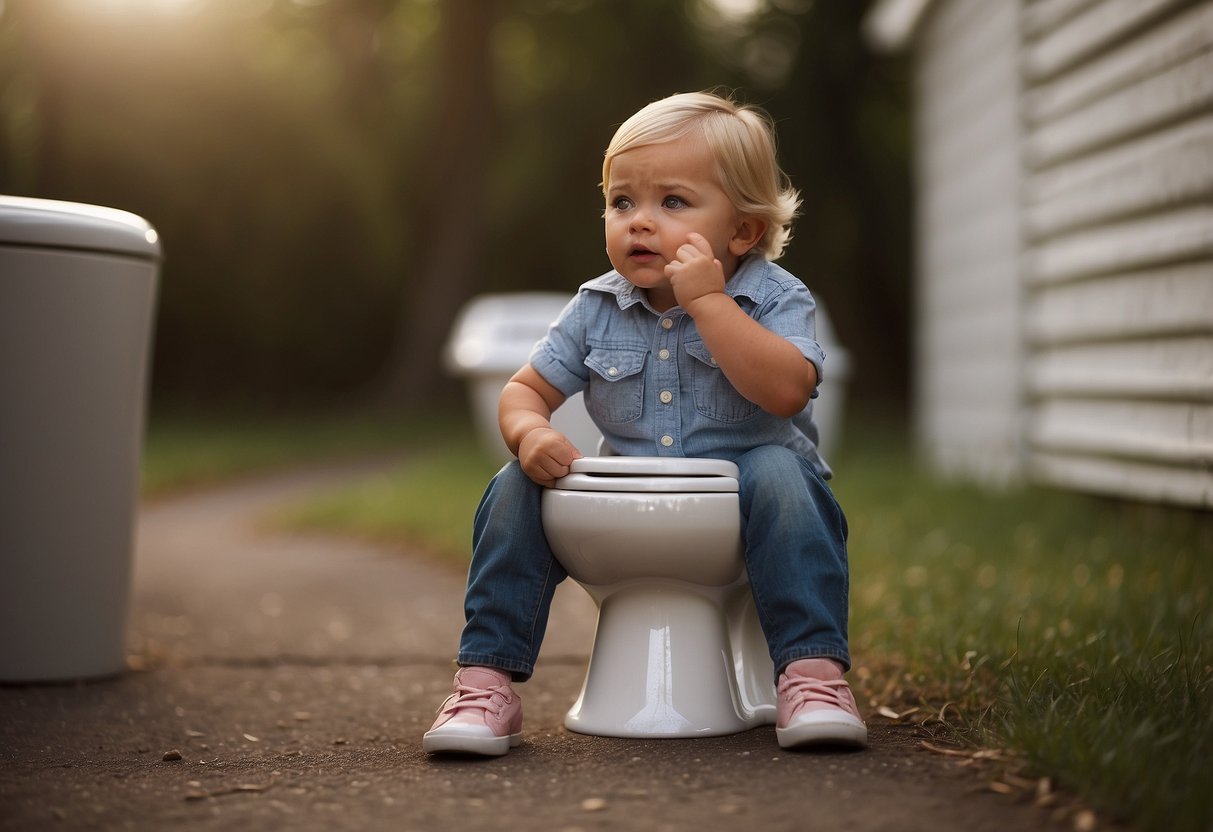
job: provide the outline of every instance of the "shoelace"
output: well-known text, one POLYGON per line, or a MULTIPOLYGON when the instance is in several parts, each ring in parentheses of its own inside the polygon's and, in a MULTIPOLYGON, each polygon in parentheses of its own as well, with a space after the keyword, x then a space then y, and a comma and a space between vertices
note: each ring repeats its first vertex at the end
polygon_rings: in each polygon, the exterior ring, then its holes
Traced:
POLYGON ((849 713, 852 709, 849 700, 841 691, 850 689, 847 680, 823 680, 788 676, 781 680, 779 693, 788 695, 794 702, 793 712, 810 703, 820 703, 839 708, 849 713))
POLYGON ((468 708, 480 709, 491 712, 495 715, 500 713, 502 707, 510 701, 511 697, 510 692, 503 686, 492 686, 488 688, 478 688, 461 685, 457 685, 454 691, 444 702, 440 708, 441 713, 453 713, 461 709, 468 708), (496 701, 492 698, 494 694, 499 694, 504 698, 505 702, 496 701))

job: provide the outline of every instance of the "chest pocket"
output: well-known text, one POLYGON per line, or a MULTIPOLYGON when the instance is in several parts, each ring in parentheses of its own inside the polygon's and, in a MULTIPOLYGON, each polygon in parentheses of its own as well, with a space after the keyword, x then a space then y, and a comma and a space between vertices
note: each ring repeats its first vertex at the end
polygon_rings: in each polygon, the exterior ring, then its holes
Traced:
POLYGON ((643 371, 648 349, 616 346, 605 347, 592 347, 584 362, 591 372, 586 398, 587 408, 592 415, 609 423, 622 423, 639 419, 643 409, 644 377, 643 371))
POLYGON ((737 392, 713 360, 712 355, 700 339, 685 342, 685 350, 691 358, 691 378, 694 402, 698 413, 708 418, 722 422, 741 422, 753 416, 760 408, 737 392))

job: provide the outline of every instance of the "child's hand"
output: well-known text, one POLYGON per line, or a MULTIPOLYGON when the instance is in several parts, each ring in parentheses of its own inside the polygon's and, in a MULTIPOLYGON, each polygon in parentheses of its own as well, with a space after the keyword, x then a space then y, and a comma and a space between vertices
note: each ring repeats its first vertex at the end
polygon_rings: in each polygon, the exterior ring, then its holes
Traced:
POLYGON ((726 283, 722 264, 714 255, 708 242, 702 235, 693 232, 688 235, 688 240, 675 252, 675 259, 665 267, 665 276, 670 279, 677 303, 689 312, 692 304, 704 296, 724 292, 726 283))
POLYGON ((569 473, 571 462, 583 456, 565 435, 548 426, 532 430, 524 436, 519 446, 518 458, 525 474, 540 486, 550 487, 554 485, 555 480, 569 473))

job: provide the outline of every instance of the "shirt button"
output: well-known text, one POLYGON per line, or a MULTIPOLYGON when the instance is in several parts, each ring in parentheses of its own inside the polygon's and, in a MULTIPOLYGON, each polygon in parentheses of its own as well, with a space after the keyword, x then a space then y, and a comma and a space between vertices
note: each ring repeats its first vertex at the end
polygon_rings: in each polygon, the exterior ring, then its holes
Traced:
POLYGON ((669 318, 665 318, 661 320, 661 325, 663 329, 670 330, 673 326, 673 320, 669 318))
POLYGON ((709 359, 710 361, 711 366, 716 367, 718 366, 717 362, 714 358, 714 357, 709 359))
POLYGON ((607 370, 608 376, 615 377, 619 375, 619 371, 617 367, 612 367, 607 370))
POLYGON ((671 391, 667 390, 662 390, 659 395, 660 401, 665 404, 669 404, 673 400, 673 395, 671 391))
POLYGON ((668 435, 663 435, 660 440, 661 446, 668 447, 672 446, 674 441, 672 437, 668 435))
POLYGON ((670 356, 670 351, 664 348, 658 351, 658 355, 659 359, 663 360, 668 360, 670 356))

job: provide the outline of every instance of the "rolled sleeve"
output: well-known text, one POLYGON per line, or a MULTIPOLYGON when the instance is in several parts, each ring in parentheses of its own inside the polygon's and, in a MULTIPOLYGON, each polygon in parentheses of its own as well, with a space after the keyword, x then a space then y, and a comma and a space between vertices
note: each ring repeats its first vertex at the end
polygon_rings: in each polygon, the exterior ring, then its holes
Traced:
POLYGON ((586 342, 585 334, 584 293, 579 293, 564 309, 545 335, 533 348, 528 362, 545 380, 567 397, 586 389, 589 377, 584 362, 586 353, 583 346, 586 342))
MULTIPOLYGON (((765 328, 792 343, 815 368, 818 386, 824 378, 825 353, 815 338, 815 302, 809 290, 800 281, 795 281, 763 304, 757 319, 765 328)), ((818 395, 816 388, 812 396, 818 395)))

